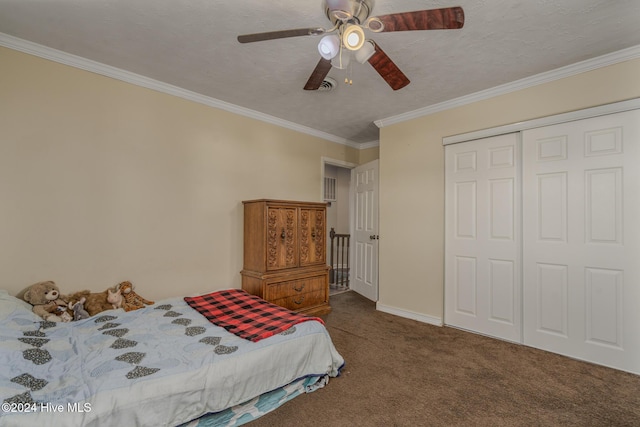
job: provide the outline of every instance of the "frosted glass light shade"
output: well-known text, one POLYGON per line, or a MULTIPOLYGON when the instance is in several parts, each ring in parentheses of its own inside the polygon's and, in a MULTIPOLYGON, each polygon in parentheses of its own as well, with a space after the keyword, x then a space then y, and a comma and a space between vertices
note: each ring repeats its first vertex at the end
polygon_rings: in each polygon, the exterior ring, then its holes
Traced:
POLYGON ((318 45, 318 50, 321 56, 325 59, 329 60, 333 58, 337 55, 339 51, 340 41, 337 35, 328 35, 323 37, 320 41, 318 45))
POLYGON ((357 25, 348 25, 344 31, 343 30, 342 39, 343 45, 350 50, 355 51, 361 48, 365 42, 365 35, 363 29, 357 25))

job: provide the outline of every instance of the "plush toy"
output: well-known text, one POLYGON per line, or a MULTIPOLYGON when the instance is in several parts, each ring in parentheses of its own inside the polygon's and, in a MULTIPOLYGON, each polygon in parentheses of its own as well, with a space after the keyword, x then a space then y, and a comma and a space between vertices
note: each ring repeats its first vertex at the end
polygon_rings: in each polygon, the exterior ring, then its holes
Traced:
POLYGON ((131 282, 127 281, 120 283, 117 287, 122 293, 123 299, 124 297, 123 307, 125 311, 130 311, 145 307, 145 305, 151 305, 155 302, 145 299, 140 296, 133 290, 133 286, 131 282))
POLYGON ((109 288, 103 292, 93 293, 88 290, 79 291, 66 296, 67 301, 78 301, 85 297, 84 308, 90 316, 93 316, 104 311, 113 309, 113 305, 107 300, 109 288))
POLYGON ((67 311, 67 303, 61 297, 58 286, 52 281, 44 281, 33 284, 24 292, 23 298, 26 302, 30 303, 33 307, 32 311, 45 320, 53 322, 63 322, 70 321, 71 317, 67 311))
POLYGON ((45 304, 41 306, 49 313, 53 316, 48 316, 44 319, 53 322, 68 322, 73 320, 72 316, 67 310, 66 305, 59 305, 59 302, 50 301, 52 302, 45 304), (59 320, 55 319, 59 318, 59 320))
POLYGON ((58 306, 56 311, 56 315, 60 317, 62 322, 69 322, 73 320, 73 317, 69 311, 67 305, 63 306, 58 306))
POLYGON ((86 297, 81 297, 80 300, 74 303, 70 301, 69 303, 69 307, 73 312, 73 320, 76 321, 84 319, 90 317, 89 313, 84 309, 84 304, 86 300, 86 297))
POLYGON ((109 288, 107 291, 107 301, 112 304, 113 309, 117 309, 122 307, 123 306, 123 302, 124 300, 120 289, 116 290, 118 291, 112 292, 109 288))

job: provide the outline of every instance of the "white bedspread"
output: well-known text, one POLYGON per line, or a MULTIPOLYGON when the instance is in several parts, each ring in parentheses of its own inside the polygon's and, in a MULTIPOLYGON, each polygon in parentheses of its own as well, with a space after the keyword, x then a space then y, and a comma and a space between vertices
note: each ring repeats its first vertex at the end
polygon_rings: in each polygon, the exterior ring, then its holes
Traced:
POLYGON ((239 338, 212 324, 185 303, 182 298, 168 299, 136 311, 111 310, 78 322, 51 324, 34 315, 27 304, 0 290, 0 400, 4 403, 0 412, 0 426, 91 426, 106 425, 173 426, 189 421, 207 413, 220 411, 287 384, 298 378, 313 375, 337 376, 344 361, 337 352, 324 326, 314 321, 303 322, 280 334, 255 343, 239 338))

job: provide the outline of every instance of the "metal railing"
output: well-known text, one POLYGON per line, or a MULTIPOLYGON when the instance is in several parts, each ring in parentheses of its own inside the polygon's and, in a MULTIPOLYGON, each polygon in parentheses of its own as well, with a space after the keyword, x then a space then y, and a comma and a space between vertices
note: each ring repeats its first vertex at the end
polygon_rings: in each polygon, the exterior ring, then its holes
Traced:
POLYGON ((330 284, 338 287, 347 288, 349 287, 349 256, 350 234, 339 234, 335 232, 334 228, 331 228, 329 235, 330 237, 330 265, 331 269, 330 274, 330 284))

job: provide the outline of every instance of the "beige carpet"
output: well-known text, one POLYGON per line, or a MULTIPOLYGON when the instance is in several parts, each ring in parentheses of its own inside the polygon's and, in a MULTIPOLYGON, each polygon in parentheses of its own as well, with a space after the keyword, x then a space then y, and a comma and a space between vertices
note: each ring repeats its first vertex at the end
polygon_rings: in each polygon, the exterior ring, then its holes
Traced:
POLYGON ((324 318, 336 347, 347 362, 340 377, 332 379, 325 388, 296 398, 269 414, 249 424, 253 427, 270 426, 640 426, 640 376, 578 361, 550 353, 465 332, 453 328, 433 326, 376 311, 374 304, 352 291, 331 297, 332 312, 324 318))

